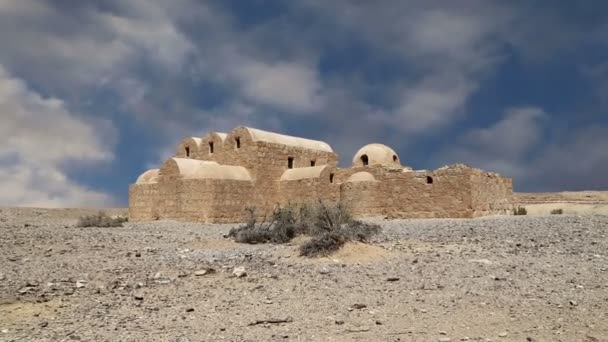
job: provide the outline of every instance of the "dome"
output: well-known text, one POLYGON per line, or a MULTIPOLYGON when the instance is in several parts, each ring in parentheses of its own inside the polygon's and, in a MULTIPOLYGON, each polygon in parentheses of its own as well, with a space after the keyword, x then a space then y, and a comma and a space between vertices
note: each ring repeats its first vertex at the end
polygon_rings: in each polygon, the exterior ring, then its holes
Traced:
POLYGON ((401 167, 400 158, 392 148, 382 144, 370 144, 361 148, 354 156, 352 164, 354 167, 358 166, 377 165, 393 167, 401 167))
POLYGON ((348 178, 346 182, 366 182, 375 181, 375 177, 371 173, 362 171, 364 172, 359 172, 355 173, 348 178))
POLYGON ((136 184, 148 184, 157 183, 159 174, 159 169, 153 169, 145 172, 139 176, 136 182, 136 184))

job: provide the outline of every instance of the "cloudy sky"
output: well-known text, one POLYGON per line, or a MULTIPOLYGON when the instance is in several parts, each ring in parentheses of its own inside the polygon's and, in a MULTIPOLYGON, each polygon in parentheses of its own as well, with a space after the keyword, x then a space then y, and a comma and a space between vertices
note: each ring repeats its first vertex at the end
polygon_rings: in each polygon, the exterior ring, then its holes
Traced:
POLYGON ((378 142, 393 146, 404 163, 418 169, 431 169, 459 161, 514 177, 515 191, 542 191, 608 189, 608 4, 604 1, 460 1, 224 0, 0 0, 0 205, 47 206, 125 206, 128 186, 142 171, 155 166, 171 154, 182 136, 201 136, 209 130, 225 131, 241 124, 330 142, 347 167, 355 151, 365 143, 378 142))

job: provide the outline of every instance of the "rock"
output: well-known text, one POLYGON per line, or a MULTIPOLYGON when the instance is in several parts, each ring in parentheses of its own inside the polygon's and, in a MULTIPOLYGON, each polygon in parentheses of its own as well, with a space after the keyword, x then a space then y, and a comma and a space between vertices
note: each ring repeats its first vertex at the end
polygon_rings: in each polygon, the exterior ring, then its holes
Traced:
POLYGON ((506 337, 508 336, 508 332, 502 332, 497 335, 500 337, 506 337))
POLYGON ((238 267, 233 270, 232 274, 238 278, 241 278, 247 276, 247 273, 244 267, 238 267))
POLYGON ((367 305, 359 303, 356 303, 351 306, 352 309, 362 309, 367 307, 367 305))
POLYGON ((472 259, 468 261, 471 263, 478 263, 487 265, 491 265, 493 263, 490 260, 486 259, 472 259))
POLYGON ((208 274, 209 272, 205 269, 201 270, 199 270, 194 272, 194 276, 203 276, 208 274))
POLYGON ((48 322, 46 321, 44 321, 40 323, 39 326, 43 328, 48 326, 48 322))
POLYGON ((576 306, 578 305, 577 301, 573 300, 570 300, 569 303, 571 306, 576 306))
POLYGON ((397 277, 390 277, 388 278, 387 279, 388 282, 393 282, 398 281, 401 279, 397 277))
POLYGON ((0 273, 0 281, 4 281, 6 278, 6 276, 5 275, 0 273))
POLYGON ((324 267, 322 268, 318 271, 321 274, 328 274, 330 273, 329 269, 328 269, 324 267))
POLYGON ((156 272, 153 277, 153 279, 160 279, 162 275, 161 272, 156 272))
POLYGON ((451 338, 447 337, 440 337, 438 340, 438 342, 450 342, 451 340, 451 338))
POLYGON ((10 331, 8 329, 4 329, 1 331, 3 334, 6 334, 10 331))
POLYGON ((75 285, 76 288, 82 288, 86 287, 87 282, 84 280, 78 280, 75 285))
POLYGON ((143 300, 144 298, 143 294, 139 292, 137 292, 133 293, 133 295, 134 299, 139 300, 143 300))
POLYGON ((193 312, 196 310, 193 308, 188 308, 184 311, 189 312, 193 312))

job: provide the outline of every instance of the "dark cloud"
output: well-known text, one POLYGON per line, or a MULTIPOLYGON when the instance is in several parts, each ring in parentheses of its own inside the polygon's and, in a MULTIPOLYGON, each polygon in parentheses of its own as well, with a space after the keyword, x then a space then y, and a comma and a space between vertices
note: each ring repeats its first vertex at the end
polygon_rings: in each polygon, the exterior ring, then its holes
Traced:
MULTIPOLYGON (((351 156, 363 143, 380 142, 394 146, 406 163, 411 152, 424 151, 432 163, 464 160, 482 167, 503 171, 528 188, 576 187, 591 184, 568 178, 576 172, 565 167, 562 176, 542 177, 529 171, 528 164, 542 170, 556 166, 560 150, 583 154, 585 178, 603 184, 598 175, 607 170, 597 144, 583 150, 587 121, 574 132, 552 137, 555 124, 544 100, 526 107, 514 102, 511 111, 501 107, 491 108, 492 114, 470 111, 477 92, 508 71, 504 67, 515 60, 533 69, 544 63, 560 62, 580 65, 599 102, 606 101, 605 55, 586 53, 596 47, 606 49, 606 14, 597 6, 570 4, 535 5, 527 2, 445 1, 348 1, 253 1, 246 4, 237 1, 155 0, 118 1, 12 0, 0 3, 0 65, 9 79, 19 81, 28 93, 50 103, 57 99, 69 119, 89 127, 92 119, 113 119, 121 144, 98 149, 119 159, 132 138, 123 121, 133 122, 151 136, 152 164, 171 153, 175 141, 185 135, 199 135, 208 130, 226 130, 241 124, 328 140, 342 155, 343 165, 348 165, 351 156), (448 132, 465 123, 472 125, 459 131, 455 142, 445 149, 448 132)), ((22 106, 31 100, 19 96, 0 105, 22 106)), ((584 109, 590 119, 603 117, 590 105, 584 109)), ((56 166, 56 173, 75 186, 67 171, 56 166)), ((62 154, 57 163, 65 163, 71 155, 62 154)), ((30 134, 33 141, 53 143, 30 134)), ((16 122, 15 117, 3 115, 2 120, 16 122)), ((598 140, 601 133, 592 133, 598 140)))

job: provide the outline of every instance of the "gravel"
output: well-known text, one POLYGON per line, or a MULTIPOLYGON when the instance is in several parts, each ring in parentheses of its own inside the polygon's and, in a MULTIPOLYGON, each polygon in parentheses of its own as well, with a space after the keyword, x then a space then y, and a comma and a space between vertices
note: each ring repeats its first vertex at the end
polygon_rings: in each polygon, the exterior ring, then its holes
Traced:
POLYGON ((86 209, 58 210, 0 208, 0 341, 144 341, 435 341, 441 339, 455 341, 608 341, 608 217, 555 215, 481 218, 472 220, 442 219, 389 221, 372 219, 384 228, 371 245, 351 244, 329 258, 313 259, 298 257, 299 240, 286 245, 242 245, 223 238, 233 225, 204 225, 165 221, 142 224, 127 223, 122 228, 74 228, 75 221, 86 209), (246 278, 233 275, 234 269, 246 269, 246 278))

